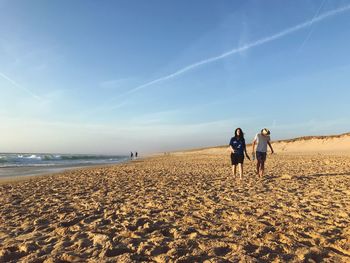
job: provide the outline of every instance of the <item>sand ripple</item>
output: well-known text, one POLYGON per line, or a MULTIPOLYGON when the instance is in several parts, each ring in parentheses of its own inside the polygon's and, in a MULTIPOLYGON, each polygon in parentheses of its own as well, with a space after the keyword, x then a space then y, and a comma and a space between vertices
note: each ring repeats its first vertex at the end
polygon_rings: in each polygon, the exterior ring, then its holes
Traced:
POLYGON ((350 156, 292 155, 271 155, 267 164, 267 176, 260 180, 254 176, 254 164, 247 162, 243 181, 232 179, 228 155, 192 154, 187 153, 153 158, 112 167, 76 170, 54 175, 0 185, 0 262, 138 262, 142 261, 163 262, 301 262, 350 262, 350 156))

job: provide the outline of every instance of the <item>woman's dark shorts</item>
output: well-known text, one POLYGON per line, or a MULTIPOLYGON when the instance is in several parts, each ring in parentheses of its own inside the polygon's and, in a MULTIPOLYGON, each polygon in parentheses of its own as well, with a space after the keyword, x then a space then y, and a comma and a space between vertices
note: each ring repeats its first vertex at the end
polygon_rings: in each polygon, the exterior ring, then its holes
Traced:
POLYGON ((256 151, 256 159, 260 162, 264 162, 266 161, 266 157, 267 153, 266 152, 262 152, 256 151))
POLYGON ((237 165, 239 163, 243 164, 244 160, 244 156, 243 154, 239 154, 231 153, 231 161, 232 165, 237 165))

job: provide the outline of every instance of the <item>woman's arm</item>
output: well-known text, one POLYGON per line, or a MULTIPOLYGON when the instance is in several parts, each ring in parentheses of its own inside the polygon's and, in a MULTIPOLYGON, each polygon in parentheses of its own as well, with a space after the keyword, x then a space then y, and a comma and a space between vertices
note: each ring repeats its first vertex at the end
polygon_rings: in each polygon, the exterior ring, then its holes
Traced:
POLYGON ((248 154, 247 153, 246 147, 245 150, 244 148, 245 154, 249 161, 250 160, 251 160, 248 154))
POLYGON ((231 153, 234 153, 234 150, 230 144, 229 149, 231 153))

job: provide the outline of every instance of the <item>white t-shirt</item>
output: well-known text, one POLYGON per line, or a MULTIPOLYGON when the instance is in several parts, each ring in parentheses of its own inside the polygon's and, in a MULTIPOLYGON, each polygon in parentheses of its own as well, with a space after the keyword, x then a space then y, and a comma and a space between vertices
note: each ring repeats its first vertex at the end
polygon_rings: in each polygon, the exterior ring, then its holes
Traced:
POLYGON ((270 140, 270 136, 265 136, 259 133, 257 134, 256 135, 254 139, 256 141, 257 145, 256 151, 263 152, 267 152, 267 144, 270 140))

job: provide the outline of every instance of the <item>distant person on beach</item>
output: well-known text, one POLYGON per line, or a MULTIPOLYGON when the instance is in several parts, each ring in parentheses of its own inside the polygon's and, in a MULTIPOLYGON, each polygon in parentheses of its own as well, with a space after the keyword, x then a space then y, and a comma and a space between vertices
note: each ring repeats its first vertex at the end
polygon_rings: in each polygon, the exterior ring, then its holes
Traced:
POLYGON ((139 157, 138 156, 138 152, 135 152, 135 158, 139 157))
POLYGON ((252 149, 253 159, 255 155, 257 160, 256 172, 259 177, 263 177, 264 173, 265 164, 267 153, 267 145, 269 146, 271 150, 271 154, 275 153, 270 143, 270 132, 267 128, 263 128, 260 133, 256 134, 252 144, 252 149), (255 145, 257 145, 256 149, 256 153, 255 150, 255 145))
POLYGON ((134 155, 132 151, 130 154, 130 158, 132 159, 134 155))
POLYGON ((238 164, 239 170, 240 179, 242 179, 243 174, 244 153, 246 156, 250 161, 250 158, 247 153, 246 150, 246 146, 243 132, 241 128, 237 128, 235 131, 234 135, 235 136, 231 138, 229 145, 231 153, 231 156, 232 172, 235 178, 236 176, 236 168, 238 164))

